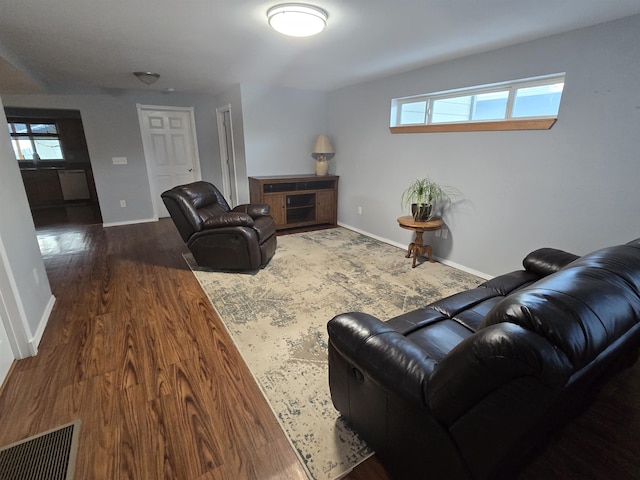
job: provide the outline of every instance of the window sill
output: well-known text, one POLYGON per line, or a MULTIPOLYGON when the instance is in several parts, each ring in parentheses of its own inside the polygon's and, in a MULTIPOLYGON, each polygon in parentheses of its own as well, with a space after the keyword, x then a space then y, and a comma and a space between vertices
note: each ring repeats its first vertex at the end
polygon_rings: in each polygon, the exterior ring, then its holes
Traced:
POLYGON ((407 133, 428 133, 451 132, 488 131, 530 130, 549 130, 555 123, 557 118, 546 118, 544 119, 536 119, 514 120, 486 122, 472 122, 445 124, 415 125, 389 127, 392 134, 407 133))

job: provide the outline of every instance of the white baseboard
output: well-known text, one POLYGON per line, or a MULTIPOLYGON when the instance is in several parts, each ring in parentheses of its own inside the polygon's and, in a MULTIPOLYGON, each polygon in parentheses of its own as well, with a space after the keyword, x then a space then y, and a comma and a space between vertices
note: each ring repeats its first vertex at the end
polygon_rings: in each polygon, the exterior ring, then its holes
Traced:
POLYGON ((56 301, 55 295, 51 295, 46 307, 41 318, 37 329, 33 337, 29 341, 29 348, 33 356, 37 355, 38 347, 43 335, 54 305, 56 301))
POLYGON ((132 225, 133 224, 146 223, 158 221, 158 218, 146 218, 148 219, 143 219, 127 221, 117 222, 103 223, 104 228, 116 226, 132 225))
MULTIPOLYGON (((481 272, 440 257, 433 255, 434 259, 443 264, 485 279, 490 279, 495 277, 482 272, 481 272)), ((357 232, 380 241, 397 247, 406 251, 407 245, 379 236, 338 221, 338 225, 357 232)))

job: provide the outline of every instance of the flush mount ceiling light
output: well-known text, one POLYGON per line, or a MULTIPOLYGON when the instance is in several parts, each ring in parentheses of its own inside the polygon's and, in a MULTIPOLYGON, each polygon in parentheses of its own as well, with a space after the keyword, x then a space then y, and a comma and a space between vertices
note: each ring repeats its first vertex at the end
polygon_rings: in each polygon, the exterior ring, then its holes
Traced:
POLYGON ((133 72, 134 75, 143 83, 147 85, 150 85, 154 83, 158 80, 160 76, 158 73, 146 72, 139 71, 137 72, 133 72))
POLYGON ((267 15, 269 23, 275 30, 286 35, 298 37, 302 37, 311 36, 319 33, 324 30, 328 16, 327 12, 317 7, 310 5, 295 3, 288 3, 274 6, 267 11, 267 15))

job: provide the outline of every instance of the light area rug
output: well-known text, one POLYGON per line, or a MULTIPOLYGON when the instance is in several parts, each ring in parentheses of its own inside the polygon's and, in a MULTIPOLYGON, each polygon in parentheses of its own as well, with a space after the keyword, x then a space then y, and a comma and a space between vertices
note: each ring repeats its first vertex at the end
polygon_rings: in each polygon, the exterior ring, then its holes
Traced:
POLYGON ((265 268, 254 274, 214 272, 197 266, 190 255, 184 255, 193 272, 225 325, 295 450, 306 467, 310 477, 316 480, 329 480, 341 477, 373 453, 339 415, 333 406, 329 393, 327 355, 327 322, 337 314, 353 311, 366 312, 385 320, 454 293, 474 287, 482 282, 480 278, 438 263, 423 262, 413 270, 404 250, 344 228, 334 228, 278 237, 277 253, 265 268))

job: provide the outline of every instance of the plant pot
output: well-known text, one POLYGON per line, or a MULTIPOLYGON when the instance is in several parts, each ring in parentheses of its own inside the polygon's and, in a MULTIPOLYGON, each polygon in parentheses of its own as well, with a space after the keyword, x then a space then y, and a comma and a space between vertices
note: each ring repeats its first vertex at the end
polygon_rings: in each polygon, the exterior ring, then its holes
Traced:
POLYGON ((412 215, 415 221, 422 222, 426 222, 431 217, 432 205, 430 204, 420 204, 420 209, 414 202, 411 206, 412 215))

